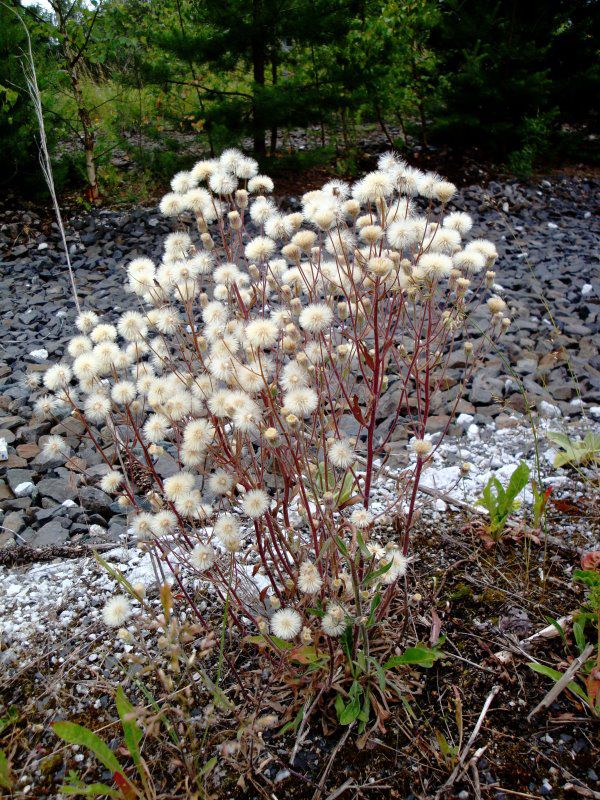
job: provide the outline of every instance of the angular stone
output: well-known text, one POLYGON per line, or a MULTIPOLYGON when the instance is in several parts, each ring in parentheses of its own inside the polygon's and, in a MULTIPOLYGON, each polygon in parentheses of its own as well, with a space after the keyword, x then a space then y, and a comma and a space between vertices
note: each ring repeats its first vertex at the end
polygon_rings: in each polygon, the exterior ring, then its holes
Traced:
POLYGON ((95 487, 83 486, 79 491, 79 500, 85 511, 105 515, 109 512, 112 501, 109 495, 95 487))
POLYGON ((68 538, 69 534, 68 529, 62 526, 60 519, 56 518, 43 525, 36 533, 30 544, 34 547, 41 547, 51 545, 64 543, 68 538))
POLYGON ((21 458, 26 460, 30 460, 36 457, 40 453, 40 449, 38 445, 34 443, 20 444, 16 448, 17 455, 21 458))
POLYGON ((9 469, 6 474, 6 478, 11 489, 14 493, 16 487, 24 483, 33 483, 33 472, 25 469, 9 469))
POLYGON ((60 503, 68 499, 75 499, 78 493, 77 488, 74 482, 72 483, 67 480, 60 478, 45 478, 37 483, 37 488, 42 497, 48 497, 60 503))
POLYGON ((19 534, 26 526, 26 524, 23 515, 15 511, 12 511, 7 514, 3 520, 2 527, 13 534, 19 534))

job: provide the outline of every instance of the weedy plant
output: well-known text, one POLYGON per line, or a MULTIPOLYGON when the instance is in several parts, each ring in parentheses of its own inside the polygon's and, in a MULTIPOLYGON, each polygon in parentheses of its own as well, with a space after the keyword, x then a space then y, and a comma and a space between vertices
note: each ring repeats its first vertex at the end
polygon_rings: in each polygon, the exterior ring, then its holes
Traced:
MULTIPOLYGON (((86 309, 75 320, 79 331, 67 347, 73 363, 54 364, 43 376, 47 393, 36 402, 39 414, 57 414, 64 407, 80 419, 107 467, 100 487, 131 512, 131 529, 153 558, 157 576, 173 575, 180 603, 209 631, 212 625, 197 599, 207 586, 226 611, 227 625, 242 640, 260 645, 276 674, 289 669, 335 706, 340 722, 369 717, 378 694, 376 714, 383 714, 391 680, 387 677, 404 627, 388 620, 405 609, 404 588, 421 478, 442 438, 433 445, 426 433, 433 398, 443 387, 451 350, 463 346, 468 360, 455 403, 489 345, 509 326, 506 303, 493 292, 496 248, 484 239, 465 240, 473 224, 467 213, 446 210, 456 188, 436 175, 411 168, 393 154, 382 155, 377 169, 351 186, 336 179, 303 196, 301 210, 284 214, 269 196, 274 187, 252 159, 230 149, 217 160, 199 161, 190 172, 177 174, 159 209, 175 223, 159 261, 137 257, 126 267, 134 308, 123 313, 115 324, 86 309), (382 471, 398 443, 400 426, 409 442, 409 468, 399 471, 391 493, 378 494, 382 471), (471 339, 470 316, 482 304, 489 315, 486 330, 471 339), (396 378, 393 410, 381 411, 391 374, 396 378), (397 533, 386 538, 381 524, 394 518, 397 533)), ((116 597, 104 609, 107 624, 122 626, 132 611, 124 597, 116 597)), ((63 440, 50 436, 44 449, 49 458, 67 455, 63 440)))
POLYGON ((530 471, 528 465, 522 460, 512 473, 506 489, 495 475, 491 477, 483 490, 481 497, 476 501, 476 505, 482 506, 488 511, 489 521, 485 524, 482 536, 485 542, 491 545, 498 542, 504 537, 509 516, 521 506, 520 502, 517 498, 529 482, 530 471))
MULTIPOLYGON (((600 717, 600 552, 596 551, 583 556, 582 563, 583 569, 573 571, 573 580, 584 585, 586 589, 586 596, 584 604, 574 615, 572 628, 580 669, 573 675, 573 679, 564 683, 566 673, 543 664, 533 662, 527 665, 534 671, 551 679, 556 683, 563 682, 563 687, 577 697, 593 715, 600 717)), ((566 645, 566 639, 563 629, 558 628, 566 645)))

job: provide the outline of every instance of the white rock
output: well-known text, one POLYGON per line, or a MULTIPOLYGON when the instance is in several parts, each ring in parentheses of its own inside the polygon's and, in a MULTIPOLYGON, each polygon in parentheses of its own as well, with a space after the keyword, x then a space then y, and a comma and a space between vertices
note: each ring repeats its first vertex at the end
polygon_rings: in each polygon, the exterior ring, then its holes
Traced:
POLYGON ((40 363, 46 361, 49 355, 48 351, 44 348, 34 350, 30 351, 29 355, 36 361, 40 363))
POLYGON ((48 249, 49 244, 45 242, 41 242, 38 246, 38 250, 44 250, 48 249))
POLYGON ((548 462, 548 463, 552 464, 556 455, 557 451, 551 448, 549 448, 543 453, 544 457, 548 462))
POLYGON ((546 226, 550 229, 558 229, 559 226, 556 224, 552 222, 548 222, 546 226))
POLYGON ((600 417, 600 406, 594 406, 590 407, 589 412, 595 417, 600 417))
POLYGON ((468 426, 467 432, 467 437, 472 440, 480 438, 479 427, 473 423, 468 426))
POLYGON ((539 405, 539 412, 541 416, 547 419, 553 419, 560 418, 562 415, 561 411, 559 407, 550 403, 546 401, 542 400, 539 405))
POLYGON ((8 459, 8 455, 7 444, 6 440, 4 438, 0 438, 0 461, 4 461, 8 459))
POLYGON ((31 482, 22 482, 16 486, 14 490, 14 494, 18 497, 22 497, 31 495, 35 485, 31 482))
POLYGON ((72 499, 65 499, 67 500, 63 501, 61 505, 64 507, 73 507, 77 505, 72 499))
POLYGON ((592 292, 593 288, 592 284, 587 283, 582 286, 581 291, 582 296, 586 296, 592 292))
POLYGON ((456 423, 461 426, 467 426, 471 424, 474 420, 474 416, 470 414, 464 413, 460 413, 456 420, 456 423))

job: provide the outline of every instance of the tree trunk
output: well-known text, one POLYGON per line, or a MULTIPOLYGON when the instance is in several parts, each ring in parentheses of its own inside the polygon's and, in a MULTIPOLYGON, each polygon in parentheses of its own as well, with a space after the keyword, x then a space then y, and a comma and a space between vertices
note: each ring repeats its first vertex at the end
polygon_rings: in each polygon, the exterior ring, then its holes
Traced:
POLYGON ((377 119, 380 127, 387 141, 393 149, 395 147, 394 142, 384 121, 379 100, 378 98, 375 98, 375 107, 377 119))
POLYGON ((396 111, 396 117, 401 128, 403 137, 404 143, 405 148, 408 148, 408 138, 403 115, 400 111, 396 111))
MULTIPOLYGON (((271 124, 270 141, 270 156, 274 157, 277 147, 277 141, 278 131, 276 123, 271 124)), ((273 52, 271 62, 271 70, 272 84, 274 87, 277 83, 277 56, 275 52, 273 52)))
POLYGON ((420 121, 421 144, 426 149, 428 145, 427 130, 427 126, 424 101, 423 95, 421 91, 420 80, 420 76, 418 73, 415 56, 413 50, 411 60, 411 64, 418 110, 420 121))
POLYGON ((79 77, 77 68, 75 65, 71 70, 70 78, 79 117, 82 128, 85 159, 86 173, 88 184, 87 194, 90 201, 93 202, 97 201, 99 197, 99 190, 97 180, 95 160, 95 137, 91 117, 89 111, 85 106, 79 82, 79 77))
POLYGON ((262 0, 253 0, 252 60, 254 85, 253 90, 252 110, 253 144, 255 154, 264 157, 266 153, 265 140, 265 125, 262 108, 262 97, 257 101, 257 87, 259 95, 265 84, 265 65, 266 59, 263 33, 262 28, 262 0))

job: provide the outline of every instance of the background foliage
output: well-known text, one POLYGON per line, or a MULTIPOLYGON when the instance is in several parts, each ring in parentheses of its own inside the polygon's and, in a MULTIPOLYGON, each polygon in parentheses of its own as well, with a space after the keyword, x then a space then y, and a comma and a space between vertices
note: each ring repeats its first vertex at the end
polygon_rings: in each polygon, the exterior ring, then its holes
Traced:
POLYGON ((480 157, 495 160, 517 174, 528 174, 540 160, 594 160, 597 113, 594 102, 600 88, 598 49, 599 17, 597 0, 325 0, 51 0, 52 11, 14 1, 0 5, 0 140, 4 164, 2 183, 28 195, 41 191, 33 112, 25 90, 20 61, 27 38, 17 13, 30 31, 58 183, 93 198, 92 183, 101 195, 133 200, 152 192, 179 166, 231 144, 241 144, 262 158, 276 156, 304 165, 334 160, 341 172, 352 172, 358 154, 357 141, 366 126, 376 126, 387 143, 401 148, 449 146, 466 152, 475 147, 480 157), (291 134, 298 129, 308 131, 303 139, 291 134))

